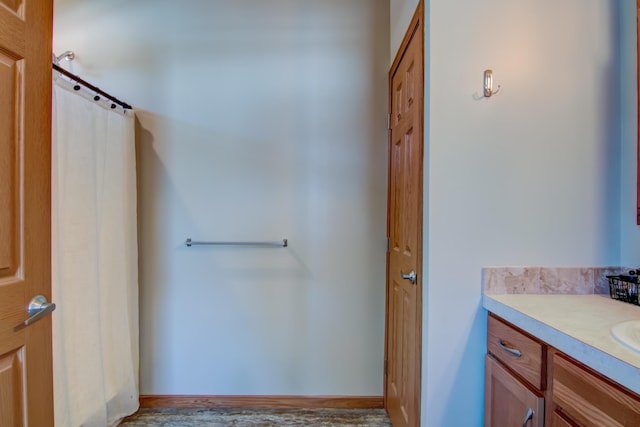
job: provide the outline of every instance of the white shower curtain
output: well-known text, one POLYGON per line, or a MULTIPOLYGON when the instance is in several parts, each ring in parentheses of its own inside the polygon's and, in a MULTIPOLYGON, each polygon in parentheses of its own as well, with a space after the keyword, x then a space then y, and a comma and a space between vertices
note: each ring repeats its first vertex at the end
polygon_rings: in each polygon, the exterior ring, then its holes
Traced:
POLYGON ((58 307, 53 316, 55 427, 103 427, 116 425, 121 418, 136 411, 138 407, 138 368, 139 362, 138 327, 138 297, 136 183, 133 111, 110 107, 104 100, 94 101, 93 94, 83 89, 74 91, 71 83, 54 72, 53 95, 52 199, 52 263, 53 283, 52 296, 58 307))

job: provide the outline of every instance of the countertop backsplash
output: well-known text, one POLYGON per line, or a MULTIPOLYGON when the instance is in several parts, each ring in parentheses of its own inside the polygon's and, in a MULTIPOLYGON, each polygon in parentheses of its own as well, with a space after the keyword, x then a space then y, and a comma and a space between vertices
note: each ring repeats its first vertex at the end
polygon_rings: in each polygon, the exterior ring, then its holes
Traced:
POLYGON ((548 267, 538 266, 510 267, 483 267, 483 289, 485 294, 609 294, 609 285, 606 276, 626 273, 631 269, 626 267, 548 267))

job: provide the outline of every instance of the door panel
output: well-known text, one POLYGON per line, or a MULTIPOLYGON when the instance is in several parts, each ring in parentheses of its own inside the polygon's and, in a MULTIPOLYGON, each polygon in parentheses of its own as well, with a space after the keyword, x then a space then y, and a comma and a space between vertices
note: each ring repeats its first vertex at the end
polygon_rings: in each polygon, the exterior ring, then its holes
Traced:
POLYGON ((388 219, 389 247, 387 277, 387 317, 385 399, 385 406, 395 427, 402 426, 418 426, 420 422, 420 381, 422 301, 422 190, 423 168, 423 94, 422 3, 420 3, 390 74, 390 93, 389 178, 388 219), (413 281, 401 277, 415 271, 417 280, 413 281))
POLYGON ((0 403, 0 426, 19 426, 23 425, 24 402, 23 399, 23 380, 24 376, 22 358, 23 360, 22 351, 14 351, 0 357, 0 390, 8 394, 2 396, 0 403))
POLYGON ((52 1, 43 0, 0 0, 0 111, 0 426, 53 426, 53 414, 51 347, 51 316, 46 317, 26 327, 21 325, 28 316, 27 307, 33 297, 40 294, 50 300, 51 273, 50 256, 50 184, 51 64, 52 1))
POLYGON ((19 16, 22 16, 22 11, 23 11, 22 7, 23 1, 21 0, 0 0, 0 4, 2 4, 8 8, 11 11, 15 13, 19 16))
POLYGON ((0 106, 0 168, 0 216, 0 279, 5 277, 14 275, 17 270, 17 239, 19 223, 18 218, 19 184, 20 165, 17 157, 20 150, 20 142, 19 137, 22 133, 20 127, 23 122, 21 110, 16 107, 16 101, 22 100, 19 76, 20 62, 0 51, 0 98, 2 102, 0 106))

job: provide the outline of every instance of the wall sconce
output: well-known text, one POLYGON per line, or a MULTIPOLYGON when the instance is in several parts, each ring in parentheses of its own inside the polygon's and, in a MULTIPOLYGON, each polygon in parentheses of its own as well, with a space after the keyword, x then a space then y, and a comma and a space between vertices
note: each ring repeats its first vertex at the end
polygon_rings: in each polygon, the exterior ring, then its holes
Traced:
POLYGON ((489 98, 494 95, 499 93, 502 88, 498 85, 496 89, 494 89, 493 72, 490 68, 484 71, 484 91, 483 93, 485 98, 489 98))

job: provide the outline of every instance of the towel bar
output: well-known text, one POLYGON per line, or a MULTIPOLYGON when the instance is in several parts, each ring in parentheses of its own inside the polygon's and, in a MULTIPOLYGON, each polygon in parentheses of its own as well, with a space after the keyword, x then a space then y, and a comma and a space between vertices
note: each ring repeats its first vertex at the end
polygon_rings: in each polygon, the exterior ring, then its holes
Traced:
POLYGON ((232 246, 255 247, 288 247, 288 239, 283 239, 282 241, 272 242, 226 242, 222 241, 212 242, 198 241, 194 241, 190 238, 187 238, 184 244, 188 247, 195 246, 232 246))

